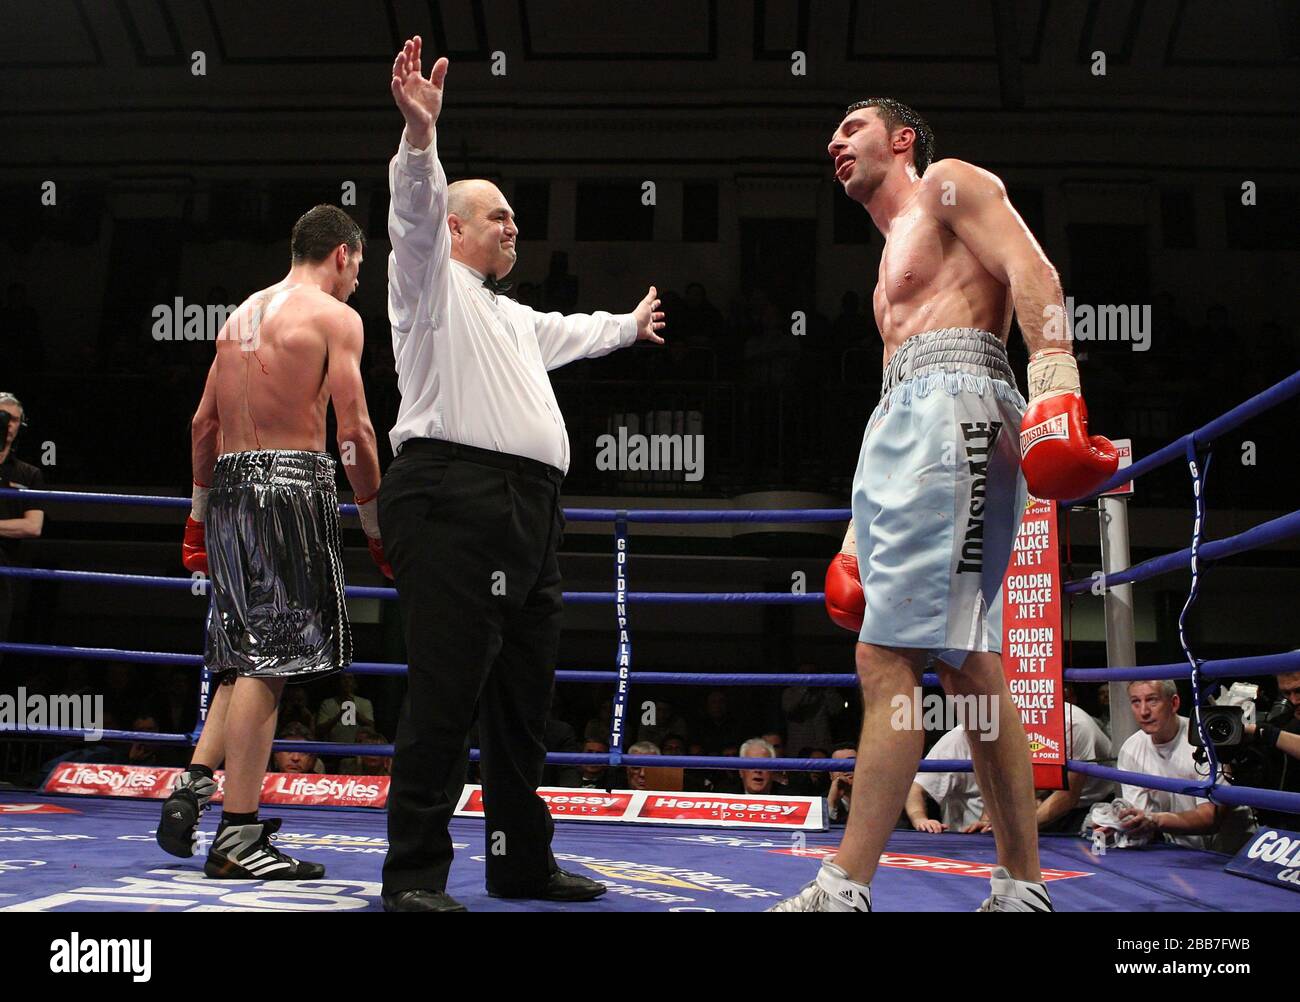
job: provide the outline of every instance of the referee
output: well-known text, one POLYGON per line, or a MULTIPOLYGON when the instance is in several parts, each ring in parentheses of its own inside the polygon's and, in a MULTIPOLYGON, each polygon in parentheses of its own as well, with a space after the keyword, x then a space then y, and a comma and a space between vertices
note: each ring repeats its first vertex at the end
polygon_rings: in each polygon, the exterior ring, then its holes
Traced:
POLYGON ((504 297, 501 280, 515 264, 517 230, 511 208, 495 185, 481 179, 448 184, 437 154, 435 127, 442 105, 447 59, 438 59, 427 78, 421 73, 421 38, 408 40, 394 62, 391 90, 407 126, 390 167, 389 313, 401 404, 390 437, 396 456, 381 485, 378 516, 399 595, 409 663, 408 686, 398 726, 388 806, 390 848, 383 869, 383 904, 387 911, 464 911, 445 891, 453 850, 447 827, 464 783, 468 734, 478 709, 486 824, 486 880, 492 896, 583 902, 605 893, 603 884, 559 870, 549 848, 554 827, 545 804, 536 794, 546 760, 543 733, 552 694, 563 594, 556 555, 564 524, 559 491, 570 460, 567 433, 547 372, 577 359, 600 356, 643 339, 663 343, 655 332, 664 326, 653 287, 631 314, 542 314, 504 297))

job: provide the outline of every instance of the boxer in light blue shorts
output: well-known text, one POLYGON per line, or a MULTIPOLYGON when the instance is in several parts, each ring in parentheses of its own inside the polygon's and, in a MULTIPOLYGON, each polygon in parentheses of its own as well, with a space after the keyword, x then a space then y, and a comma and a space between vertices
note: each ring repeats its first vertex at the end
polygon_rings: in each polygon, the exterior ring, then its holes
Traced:
POLYGON ((1019 427, 1026 404, 1020 394, 1002 342, 990 332, 971 328, 947 328, 909 336, 894 353, 884 373, 881 400, 868 422, 853 483, 852 508, 865 609, 859 640, 880 647, 922 649, 958 669, 970 651, 1002 652, 1002 584, 1028 495, 1020 467, 1019 427))

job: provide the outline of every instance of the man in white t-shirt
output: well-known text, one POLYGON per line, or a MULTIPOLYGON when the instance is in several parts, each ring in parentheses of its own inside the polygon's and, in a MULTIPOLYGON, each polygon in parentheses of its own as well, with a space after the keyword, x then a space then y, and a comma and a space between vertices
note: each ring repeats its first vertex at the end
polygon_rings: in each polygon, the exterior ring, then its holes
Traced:
MULTIPOLYGON (((960 772, 917 772, 904 809, 916 830, 936 833, 946 830, 969 832, 977 830, 984 815, 985 806, 972 771, 960 772), (940 807, 941 821, 928 820, 925 802, 927 794, 940 807)), ((960 725, 943 734, 925 756, 925 760, 971 760, 970 736, 960 725)))
MULTIPOLYGON (((1193 747, 1188 741, 1189 719, 1176 713, 1181 703, 1172 680, 1130 681, 1128 688, 1130 704, 1140 730, 1130 736, 1119 750, 1117 769, 1201 783, 1208 783, 1208 765, 1198 765, 1193 757, 1193 747)), ((1145 832, 1157 839, 1163 834, 1181 846, 1235 853, 1255 826, 1249 808, 1218 805, 1204 798, 1123 784, 1121 796, 1135 806, 1120 816, 1129 831, 1145 832)))
MULTIPOLYGON (((973 773, 922 773, 917 774, 906 804, 906 813, 915 830, 936 833, 941 831, 986 832, 992 830, 973 773), (927 795, 941 807, 942 821, 928 819, 925 801, 927 795)), ((1043 792, 1037 808, 1037 823, 1040 831, 1078 831, 1092 804, 1109 800, 1115 793, 1114 783, 1075 772, 1068 772, 1068 789, 1043 792)), ((1066 701, 1069 756, 1077 761, 1106 762, 1111 758, 1112 748, 1109 738, 1089 714, 1066 701)), ((944 734, 925 757, 930 760, 965 760, 970 758, 969 736, 959 727, 944 734)))

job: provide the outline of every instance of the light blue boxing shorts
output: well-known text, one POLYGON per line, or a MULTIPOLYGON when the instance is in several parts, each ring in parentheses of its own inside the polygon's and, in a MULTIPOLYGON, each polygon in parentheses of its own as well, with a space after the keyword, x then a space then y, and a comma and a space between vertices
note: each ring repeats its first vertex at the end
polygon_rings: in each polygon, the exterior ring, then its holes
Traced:
POLYGON ((945 328, 908 337, 890 359, 885 371, 880 402, 868 422, 853 483, 852 503, 859 568, 865 597, 865 613, 859 639, 872 645, 923 650, 959 669, 968 652, 1002 651, 1002 585, 1028 495, 1020 467, 1019 427, 1026 404, 1019 392, 1002 342, 990 332, 969 328, 945 328))

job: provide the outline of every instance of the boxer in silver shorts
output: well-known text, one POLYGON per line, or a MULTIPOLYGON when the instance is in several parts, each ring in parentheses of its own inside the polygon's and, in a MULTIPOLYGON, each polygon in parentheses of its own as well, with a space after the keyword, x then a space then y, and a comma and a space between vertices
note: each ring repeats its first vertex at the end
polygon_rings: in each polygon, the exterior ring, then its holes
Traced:
POLYGON ((334 405, 340 451, 373 559, 389 575, 376 519, 380 468, 360 374, 364 330, 359 316, 344 304, 355 289, 365 244, 361 228, 339 208, 322 204, 305 213, 292 228, 290 273, 281 281, 251 296, 231 314, 216 338, 216 354, 192 426, 193 505, 185 527, 182 561, 195 574, 211 574, 212 597, 204 664, 219 680, 190 764, 163 805, 157 838, 162 849, 181 858, 193 855, 199 818, 217 791, 215 770, 225 762, 222 819, 206 859, 204 874, 215 879, 315 879, 325 875, 322 865, 292 859, 271 843, 280 821, 258 818, 259 800, 275 732, 280 694, 285 684, 304 682, 347 669, 353 656, 341 561, 334 460, 324 453, 327 408, 334 405))
POLYGON ((972 731, 972 764, 993 823, 998 861, 982 911, 1050 912, 1052 907, 1040 869, 1030 752, 1019 713, 1010 698, 1001 660, 1001 584, 1023 512, 1027 482, 1038 498, 1083 497, 1116 468, 1112 443, 1088 435, 1059 276, 992 173, 956 159, 934 160, 934 131, 916 111, 891 98, 871 98, 849 106, 826 149, 845 195, 863 207, 885 239, 872 301, 887 363, 882 398, 868 424, 853 485, 853 523, 826 579, 826 603, 833 622, 857 631, 856 666, 863 693, 863 724, 855 765, 855 795, 841 845, 805 888, 771 910, 871 912, 871 882, 911 786, 924 748, 924 731, 909 723, 925 669, 932 664, 947 694, 983 702, 980 722, 972 731), (1030 353, 1027 402, 1020 396, 1004 352, 1014 315, 1030 353))

